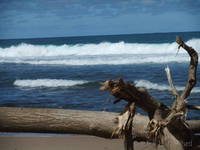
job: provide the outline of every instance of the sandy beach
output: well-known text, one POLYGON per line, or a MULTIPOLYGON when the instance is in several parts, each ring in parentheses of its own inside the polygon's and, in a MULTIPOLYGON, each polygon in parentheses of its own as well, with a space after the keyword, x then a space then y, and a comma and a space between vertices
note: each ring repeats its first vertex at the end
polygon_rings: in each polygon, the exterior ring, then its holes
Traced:
MULTIPOLYGON (((123 150, 123 143, 122 139, 114 139, 114 140, 88 136, 36 136, 1 136, 0 139, 0 149, 3 150, 91 150, 123 150)), ((156 149, 155 145, 153 144, 149 144, 142 142, 138 143, 135 143, 135 149, 138 150, 152 150, 156 149)), ((159 145, 158 150, 164 150, 164 148, 160 146, 159 145)))

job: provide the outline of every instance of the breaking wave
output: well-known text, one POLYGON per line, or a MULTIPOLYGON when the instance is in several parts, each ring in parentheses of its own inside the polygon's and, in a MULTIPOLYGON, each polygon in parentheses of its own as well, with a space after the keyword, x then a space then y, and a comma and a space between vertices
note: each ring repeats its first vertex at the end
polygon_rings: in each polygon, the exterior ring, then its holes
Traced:
MULTIPOLYGON (((89 81, 79 80, 73 80, 55 79, 36 79, 34 80, 30 79, 26 79, 24 80, 18 80, 14 81, 13 85, 20 87, 28 87, 32 88, 43 87, 53 88, 60 87, 69 87, 86 84, 87 83, 89 83, 89 81)), ((144 87, 148 89, 163 91, 170 91, 169 85, 154 83, 147 80, 136 80, 134 82, 137 87, 144 87)), ((200 93, 200 87, 195 87, 192 91, 192 93, 200 93)), ((185 87, 181 86, 176 86, 176 87, 178 91, 182 91, 185 87)))
POLYGON ((51 88, 60 87, 69 87, 73 86, 80 85, 87 83, 87 81, 77 80, 71 80, 55 79, 37 79, 35 80, 16 80, 14 83, 15 86, 24 87, 29 87, 33 88, 38 87, 53 87, 51 88))
MULTIPOLYGON (((122 42, 114 43, 103 42, 105 43, 93 44, 84 44, 68 45, 66 44, 58 46, 52 45, 37 45, 27 44, 23 43, 19 45, 6 48, 0 48, 0 63, 20 63, 40 65, 54 65, 52 64, 59 65, 94 65, 111 64, 115 65, 120 64, 130 64, 153 63, 181 62, 187 62, 189 59, 184 50, 180 50, 178 55, 176 57, 177 49, 177 45, 175 42, 171 43, 156 44, 138 43, 126 43, 122 42)), ((188 45, 192 45, 196 50, 200 50, 200 39, 192 39, 187 42, 188 45)))
MULTIPOLYGON (((150 89, 162 91, 170 91, 170 89, 169 85, 161 84, 154 83, 147 80, 136 80, 135 83, 136 86, 140 87, 144 87, 148 89, 150 89)), ((200 87, 195 87, 192 91, 192 93, 200 93, 200 87)), ((176 86, 176 89, 179 91, 183 91, 185 87, 181 86, 176 86)))

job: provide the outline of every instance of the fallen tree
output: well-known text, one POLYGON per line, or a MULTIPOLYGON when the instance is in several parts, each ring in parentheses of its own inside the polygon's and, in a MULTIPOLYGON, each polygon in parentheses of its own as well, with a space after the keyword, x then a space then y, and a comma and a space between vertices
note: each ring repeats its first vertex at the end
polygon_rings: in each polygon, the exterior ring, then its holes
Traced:
MULTIPOLYGON (((118 127, 118 123, 116 119, 119 114, 111 112, 91 111, 70 110, 56 109, 31 108, 24 108, 4 107, 0 107, 0 132, 21 132, 44 133, 50 133, 73 134, 80 134, 97 136, 105 138, 119 138, 117 134, 112 136, 113 131, 118 127)), ((147 141, 152 142, 147 137, 146 128, 149 122, 149 118, 145 116, 136 114, 134 118, 132 126, 133 131, 135 140, 140 141, 147 141)), ((188 120, 187 122, 189 126, 191 131, 195 133, 200 133, 200 120, 188 120)))
POLYGON ((171 73, 169 68, 166 68, 167 77, 172 93, 175 98, 174 102, 171 107, 165 105, 150 95, 145 88, 140 87, 136 87, 130 83, 125 82, 121 79, 118 81, 109 80, 102 84, 101 90, 108 90, 116 99, 114 103, 124 100, 128 102, 122 114, 107 112, 76 111, 74 110, 50 109, 22 108, 0 108, 0 131, 7 132, 28 132, 51 133, 61 133, 82 134, 93 135, 108 138, 117 138, 123 136, 124 140, 125 149, 132 150, 134 140, 141 141, 148 141, 163 145, 168 150, 176 150, 199 149, 200 137, 195 133, 200 133, 200 120, 186 120, 186 113, 188 109, 195 109, 199 110, 199 106, 188 105, 186 100, 196 83, 196 72, 198 61, 198 56, 195 50, 185 44, 181 38, 177 38, 176 40, 179 46, 186 50, 191 58, 189 68, 188 80, 185 88, 182 93, 178 93, 174 85, 173 85, 171 73), (138 106, 148 113, 149 117, 135 114, 135 111, 138 106))

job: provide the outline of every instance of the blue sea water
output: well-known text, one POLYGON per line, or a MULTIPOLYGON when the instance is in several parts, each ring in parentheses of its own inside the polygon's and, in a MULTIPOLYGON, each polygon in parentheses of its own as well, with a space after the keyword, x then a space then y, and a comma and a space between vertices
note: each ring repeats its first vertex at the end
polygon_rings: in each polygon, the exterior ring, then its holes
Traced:
MULTIPOLYGON (((185 40, 187 44, 191 46, 200 52, 200 32, 186 32, 184 33, 168 33, 146 34, 116 35, 94 36, 71 37, 51 38, 20 39, 0 40, 0 107, 29 107, 52 108, 74 109, 87 110, 110 111, 120 112, 125 101, 115 105, 111 103, 115 99, 107 93, 99 90, 100 83, 111 78, 115 80, 122 78, 126 81, 134 82, 136 86, 146 87, 151 95, 160 100, 169 106, 173 101, 173 97, 170 92, 164 68, 168 65, 172 71, 174 82, 179 91, 183 90, 187 79, 187 73, 189 58, 185 51, 181 48, 177 56, 177 45, 175 42, 175 37, 180 36, 185 40)), ((193 104, 200 105, 200 74, 198 70, 197 74, 198 82, 191 95, 188 99, 188 104, 193 104)), ((196 111, 189 111, 189 119, 200 119, 200 113, 196 111)), ((143 113, 140 109, 138 113, 143 113)))

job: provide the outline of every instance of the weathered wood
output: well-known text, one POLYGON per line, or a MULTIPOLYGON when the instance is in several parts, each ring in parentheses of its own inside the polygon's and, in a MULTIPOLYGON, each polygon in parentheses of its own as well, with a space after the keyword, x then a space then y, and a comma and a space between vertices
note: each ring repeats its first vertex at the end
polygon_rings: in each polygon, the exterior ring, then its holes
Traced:
MULTIPOLYGON (((93 111, 68 110, 58 109, 53 109, 31 108, 12 108, 2 107, 0 110, 0 132, 19 132, 50 133, 73 134, 80 134, 96 136, 106 138, 120 138, 116 135, 112 136, 113 131, 118 127, 118 123, 116 119, 118 117, 118 113, 107 112, 93 111)), ((149 118, 142 115, 136 114, 133 119, 132 126, 132 134, 134 134, 134 141, 143 141, 154 142, 150 140, 152 139, 148 139, 148 134, 146 128, 149 122, 149 118)), ((200 120, 189 120, 187 122, 191 130, 196 133, 200 133, 200 120)), ((176 138, 170 134, 166 134, 166 135, 162 142, 168 143, 167 146, 173 146, 174 141, 176 141, 176 138)), ((200 140, 199 137, 194 140, 198 145, 200 140)), ((163 133, 169 133, 166 128, 163 133)))
MULTIPOLYGON (((118 117, 118 113, 97 111, 91 111, 69 110, 58 109, 28 108, 0 107, 0 132, 24 132, 47 133, 58 133, 75 134, 79 134, 92 135, 107 138, 111 138, 113 131, 117 128, 118 124, 116 118, 118 117)), ((148 117, 142 115, 136 114, 133 120, 132 127, 133 125, 133 132, 136 139, 143 139, 143 141, 147 140, 147 134, 145 130, 149 121, 148 117)), ((191 130, 196 133, 200 133, 200 120, 188 120, 187 122, 191 130)), ((113 138, 117 138, 115 135, 113 138)))
POLYGON ((176 96, 175 97, 179 96, 178 92, 176 88, 173 83, 172 79, 171 72, 168 66, 165 68, 165 69, 167 76, 168 82, 172 91, 172 95, 176 96))
POLYGON ((179 45, 179 49, 181 47, 185 50, 186 50, 190 57, 190 62, 188 72, 188 80, 185 88, 181 94, 181 98, 184 100, 185 99, 190 95, 191 91, 196 84, 196 76, 198 61, 198 53, 191 47, 185 44, 183 40, 179 37, 176 37, 176 41, 179 45))
POLYGON ((109 80, 103 83, 101 87, 100 86, 100 90, 108 91, 115 97, 117 102, 121 101, 119 100, 124 100, 130 103, 134 102, 136 105, 137 106, 141 108, 146 112, 147 112, 150 119, 156 116, 156 115, 159 110, 163 110, 162 111, 158 113, 164 116, 162 117, 166 117, 167 113, 169 112, 169 108, 164 104, 150 95, 146 89, 142 87, 136 87, 133 85, 127 82, 125 82, 121 79, 118 80, 120 81, 115 81, 109 80))
MULTIPOLYGON (((163 122, 165 122, 169 130, 176 138, 177 139, 180 146, 177 146, 177 143, 177 142, 173 144, 173 145, 178 147, 175 147, 179 149, 184 149, 184 150, 193 148, 192 147, 192 144, 189 144, 193 142, 193 136, 194 136, 190 129, 189 129, 187 124, 185 122, 185 118, 187 110, 187 103, 186 98, 190 95, 191 91, 195 85, 196 83, 196 74, 198 62, 198 55, 196 51, 191 47, 187 46, 184 42, 180 37, 176 37, 176 42, 177 42, 179 46, 178 48, 182 47, 188 53, 190 57, 190 62, 188 72, 188 80, 185 88, 181 94, 179 96, 179 93, 177 92, 175 87, 173 87, 172 78, 171 80, 171 84, 169 81, 170 87, 171 85, 172 92, 176 97, 176 98, 171 108, 171 110, 169 114, 164 120, 163 122)), ((171 77, 170 73, 168 73, 168 78, 171 77)), ((169 150, 174 148, 168 148, 169 150)))
MULTIPOLYGON (((117 113, 97 111, 87 111, 73 110, 53 109, 31 108, 18 108, 0 107, 0 132, 23 132, 46 133, 55 133, 78 134, 90 135, 107 138, 118 138, 117 135, 112 136, 113 132, 118 126, 117 118, 119 114, 117 113)), ((149 120, 147 117, 140 115, 135 115, 132 125, 133 132, 135 137, 140 137, 147 140, 147 135, 145 131, 147 125, 149 120)))
POLYGON ((59 133, 78 134, 82 134, 98 136, 107 138, 111 137, 113 131, 117 125, 115 118, 117 117, 117 113, 106 112, 102 112, 82 111, 74 110, 52 109, 29 108, 0 108, 0 131, 7 132, 24 132, 47 133, 59 133))
POLYGON ((200 106, 192 105, 187 105, 185 106, 189 109, 197 110, 200 110, 200 106))
POLYGON ((192 89, 196 83, 196 74, 198 62, 198 55, 196 51, 192 48, 186 45, 180 37, 177 37, 176 40, 179 46, 186 50, 190 57, 190 61, 188 75, 188 80, 185 88, 180 95, 173 84, 171 74, 169 68, 166 69, 167 76, 168 80, 172 93, 175 97, 175 101, 171 107, 169 107, 160 102, 148 94, 147 90, 143 88, 135 87, 135 85, 128 83, 130 82, 125 82, 121 79, 118 81, 107 80, 102 86, 101 89, 109 91, 116 99, 116 102, 119 102, 120 100, 124 100, 130 103, 133 102, 136 104, 136 107, 140 107, 146 112, 147 112, 150 119, 147 129, 148 133, 149 139, 153 140, 155 143, 164 145, 166 149, 171 150, 177 149, 181 150, 185 150, 193 148, 193 145, 187 144, 193 142, 193 138, 194 136, 185 120, 186 113, 188 108, 186 98, 189 96, 192 89))

